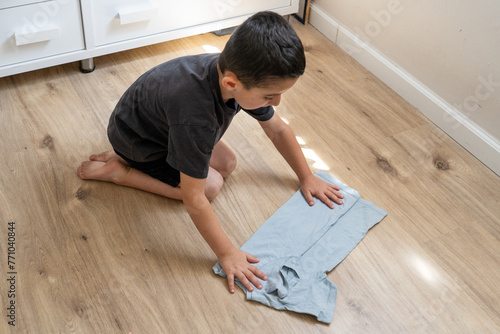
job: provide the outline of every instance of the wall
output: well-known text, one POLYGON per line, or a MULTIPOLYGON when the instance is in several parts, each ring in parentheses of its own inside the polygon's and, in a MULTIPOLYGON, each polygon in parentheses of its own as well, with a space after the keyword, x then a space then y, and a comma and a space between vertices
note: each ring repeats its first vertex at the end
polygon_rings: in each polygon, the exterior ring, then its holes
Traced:
POLYGON ((500 176, 500 0, 422 0, 418 1, 406 0, 313 0, 309 22, 376 75, 500 176))

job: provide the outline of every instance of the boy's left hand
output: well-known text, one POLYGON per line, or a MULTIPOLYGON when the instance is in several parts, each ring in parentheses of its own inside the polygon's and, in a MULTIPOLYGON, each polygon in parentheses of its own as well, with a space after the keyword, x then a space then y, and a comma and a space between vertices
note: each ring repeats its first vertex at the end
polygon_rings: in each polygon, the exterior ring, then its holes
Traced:
POLYGON ((310 206, 314 205, 314 201, 313 196, 315 196, 332 209, 334 208, 332 201, 340 205, 342 204, 341 199, 345 197, 339 192, 340 188, 324 181, 312 174, 304 180, 303 179, 301 186, 301 190, 306 200, 310 206))

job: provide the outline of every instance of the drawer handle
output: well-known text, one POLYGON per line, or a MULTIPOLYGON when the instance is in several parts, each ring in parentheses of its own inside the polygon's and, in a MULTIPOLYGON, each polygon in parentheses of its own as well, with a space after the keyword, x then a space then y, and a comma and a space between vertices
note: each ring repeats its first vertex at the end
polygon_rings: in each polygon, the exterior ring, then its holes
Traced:
POLYGON ((125 10, 118 12, 118 16, 120 20, 120 24, 123 25, 140 22, 147 21, 156 18, 158 15, 158 8, 148 8, 146 9, 130 11, 125 10))
POLYGON ((14 37, 15 37, 16 46, 31 44, 51 40, 59 37, 59 28, 51 28, 47 29, 38 31, 30 33, 15 33, 14 37))

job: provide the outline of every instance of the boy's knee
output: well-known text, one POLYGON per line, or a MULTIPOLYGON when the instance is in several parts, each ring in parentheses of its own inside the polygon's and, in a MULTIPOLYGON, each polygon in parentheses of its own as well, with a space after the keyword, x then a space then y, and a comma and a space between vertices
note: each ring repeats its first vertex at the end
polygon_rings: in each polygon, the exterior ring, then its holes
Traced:
POLYGON ((219 193, 222 187, 223 183, 223 178, 221 174, 215 171, 215 172, 210 173, 205 187, 205 195, 209 201, 213 200, 219 193))
POLYGON ((228 159, 226 161, 224 170, 220 171, 219 171, 222 177, 225 178, 227 177, 233 172, 237 165, 237 160, 235 155, 233 154, 232 156, 228 157, 228 159))

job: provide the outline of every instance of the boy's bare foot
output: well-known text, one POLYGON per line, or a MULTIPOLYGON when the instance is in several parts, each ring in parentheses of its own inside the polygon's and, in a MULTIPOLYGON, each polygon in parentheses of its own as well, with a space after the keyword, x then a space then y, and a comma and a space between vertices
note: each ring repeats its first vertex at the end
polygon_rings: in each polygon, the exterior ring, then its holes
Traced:
MULTIPOLYGON (((97 160, 86 161, 81 164, 77 169, 77 174, 81 179, 92 180, 96 180, 117 183, 119 185, 127 173, 129 169, 129 167, 125 165, 119 160, 116 158, 111 158, 105 162, 97 160)), ((100 159, 105 157, 102 154, 94 155, 100 159)))
POLYGON ((103 152, 98 154, 92 154, 89 158, 90 161, 94 161, 107 162, 113 159, 117 159, 118 160, 124 164, 127 165, 127 163, 121 157, 116 154, 114 150, 110 150, 110 151, 103 152))

